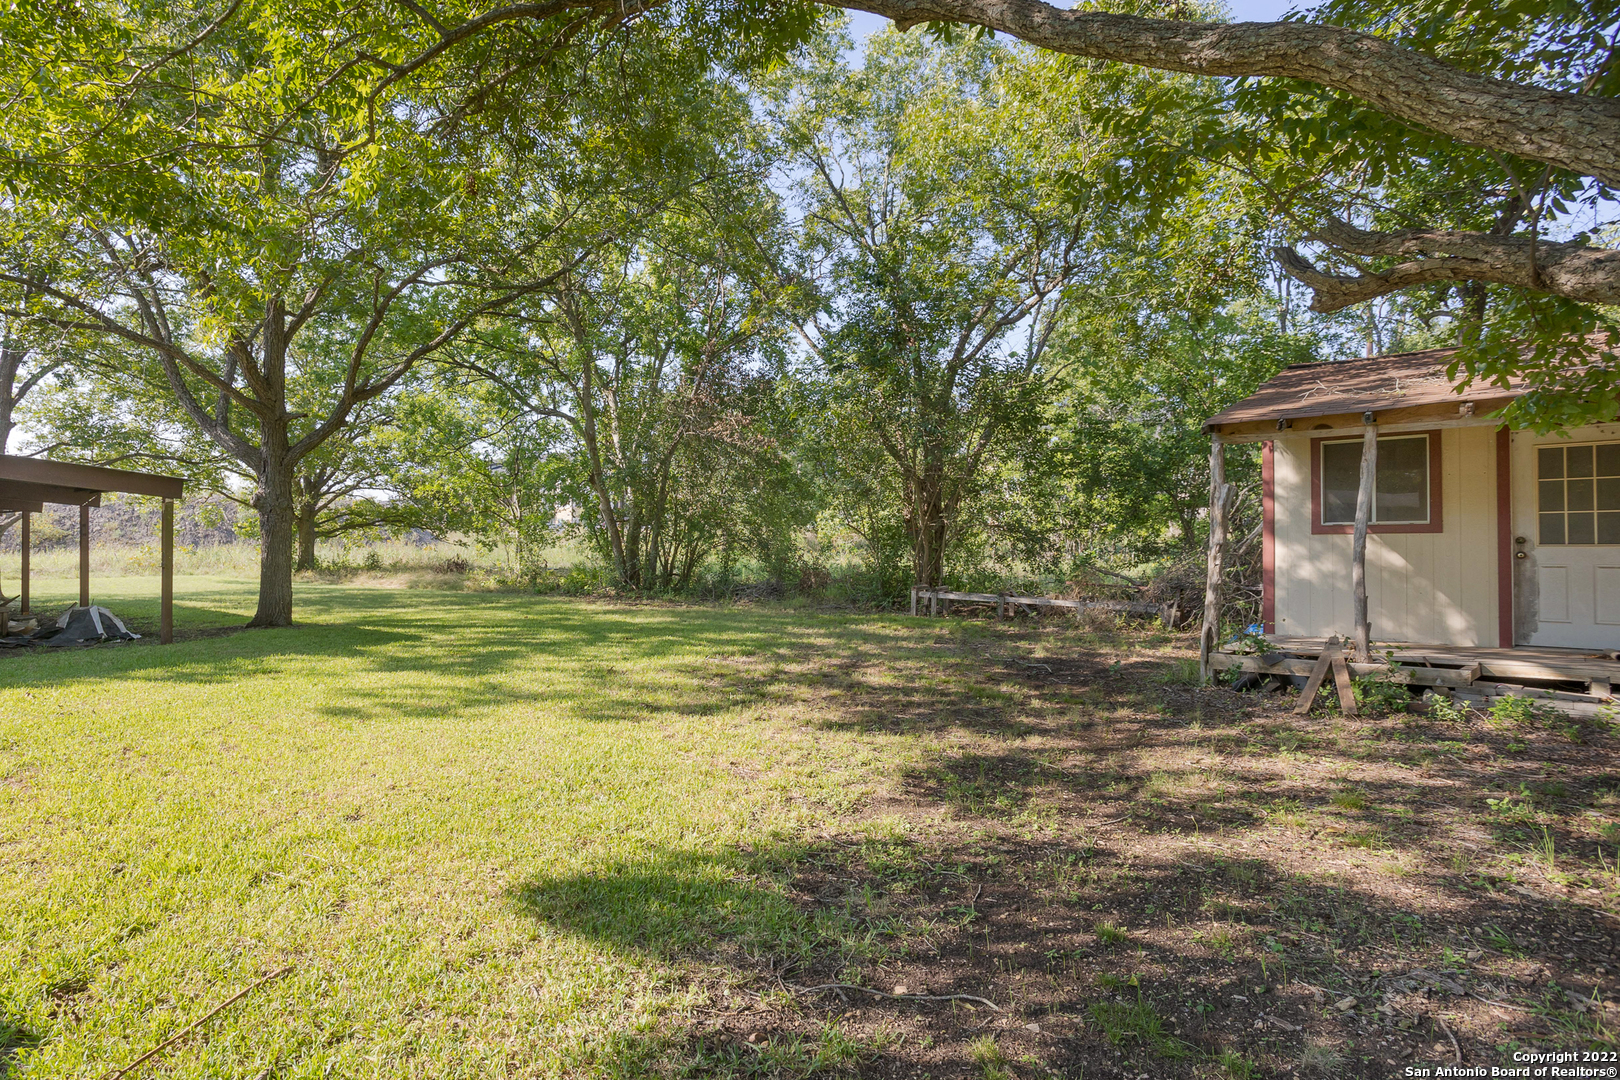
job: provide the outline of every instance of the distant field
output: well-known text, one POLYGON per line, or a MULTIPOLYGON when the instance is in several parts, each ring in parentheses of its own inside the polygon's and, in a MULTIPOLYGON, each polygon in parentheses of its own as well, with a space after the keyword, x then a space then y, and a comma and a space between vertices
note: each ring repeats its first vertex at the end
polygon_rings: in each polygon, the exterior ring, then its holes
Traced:
MULTIPOLYGON (((1452 1060, 1442 1018, 1472 1063, 1516 1041, 1539 1047, 1613 1044, 1617 878, 1615 739, 1608 731, 1290 716, 1286 700, 1191 687, 1186 641, 1148 633, 1101 639, 1068 625, 941 620, 761 607, 678 606, 300 583, 295 627, 67 652, 0 653, 0 1076, 98 1078, 129 1064, 261 977, 283 970, 134 1074, 173 1077, 914 1076, 1389 1076, 1396 1061, 1452 1060)), ((181 634, 240 624, 254 606, 252 578, 186 577, 177 582, 181 634)), ((155 619, 155 578, 105 580, 96 598, 141 624, 155 619)), ((41 606, 71 600, 70 578, 40 583, 41 606)))
MULTIPOLYGON (((510 553, 502 548, 484 552, 470 545, 443 541, 427 544, 385 541, 362 544, 323 543, 317 547, 319 569, 298 575, 304 581, 397 587, 489 591, 515 575, 510 553)), ((175 573, 183 577, 221 580, 236 583, 256 581, 260 553, 256 542, 176 546, 175 573)), ((154 578, 160 568, 160 552, 155 544, 93 543, 90 570, 93 590, 105 587, 130 594, 121 581, 154 578)), ((79 566, 77 547, 58 546, 31 554, 31 575, 36 581, 35 596, 59 590, 68 603, 76 601, 79 566)), ((0 593, 11 598, 17 595, 21 561, 16 551, 0 553, 0 593)), ((548 549, 540 554, 549 567, 569 567, 587 559, 583 550, 571 545, 548 549)))

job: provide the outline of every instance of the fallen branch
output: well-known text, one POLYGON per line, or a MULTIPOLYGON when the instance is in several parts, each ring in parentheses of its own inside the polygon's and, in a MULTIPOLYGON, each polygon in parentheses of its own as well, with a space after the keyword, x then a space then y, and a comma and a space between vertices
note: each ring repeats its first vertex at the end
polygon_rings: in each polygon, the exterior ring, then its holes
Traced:
POLYGON ((963 994, 937 995, 905 994, 894 994, 859 985, 840 983, 828 983, 810 987, 789 987, 799 993, 811 993, 833 991, 842 992, 846 990, 865 993, 878 997, 895 1000, 939 1001, 953 1001, 960 1000, 979 1003, 994 1011, 1001 1012, 1001 1008, 993 1003, 981 997, 963 994))
POLYGON ((1452 1046, 1457 1064, 1461 1064, 1463 1060, 1459 1045, 1449 1027, 1442 1016, 1437 1013, 1435 1018, 1441 1029, 1446 1035, 1452 1046))
POLYGON ((119 1080, 181 1040, 231 1005, 242 999, 254 990, 293 971, 294 965, 289 965, 265 976, 239 991, 207 1013, 126 1066, 105 1075, 104 1080, 119 1080))
POLYGON ((1531 1012, 1532 1010, 1521 1006, 1508 1003, 1504 1003, 1488 999, 1472 991, 1468 991, 1468 995, 1490 1006, 1523 1012, 1531 1012))

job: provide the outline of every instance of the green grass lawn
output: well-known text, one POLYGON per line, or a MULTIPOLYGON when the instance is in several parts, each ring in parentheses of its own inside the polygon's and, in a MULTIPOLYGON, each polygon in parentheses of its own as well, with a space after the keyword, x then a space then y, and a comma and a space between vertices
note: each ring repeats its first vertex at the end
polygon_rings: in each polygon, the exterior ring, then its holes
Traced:
MULTIPOLYGON (((663 1056, 660 1017, 708 991, 683 975, 693 956, 718 947, 788 955, 835 946, 858 957, 866 931, 835 916, 806 917, 781 898, 770 871, 792 862, 794 841, 858 796, 882 739, 797 723, 756 693, 729 691, 721 671, 739 660, 766 668, 810 645, 842 653, 895 647, 898 621, 749 611, 596 605, 539 598, 300 586, 296 627, 178 642, 0 656, 0 1039, 18 1076, 95 1076, 125 1064, 260 975, 291 965, 289 975, 255 990, 153 1068, 164 1076, 494 1076, 634 1070, 663 1056)), ((180 629, 242 622, 254 599, 248 582, 181 579, 180 629)), ((155 581, 127 578, 97 591, 97 599, 142 625, 155 621, 155 581)), ((809 1052, 841 1053, 833 1034, 809 1052)))
MULTIPOLYGON (((1385 1079, 1410 1063, 1503 1062, 1515 1047, 1613 1049, 1619 1036, 1620 723, 1438 714, 1296 715, 1293 696, 1198 687, 1188 640, 1137 625, 1085 630, 1068 619, 915 618, 812 608, 687 606, 299 583, 296 629, 232 632, 253 610, 252 581, 188 576, 178 582, 177 643, 0 653, 0 1077, 105 1079, 184 1032, 131 1076, 188 1078, 665 1076, 801 1078, 815 1074, 990 1079, 1120 1075, 1189 1080, 1292 1076, 1385 1079), (248 994, 190 1032, 186 1028, 247 987, 248 994)), ((144 632, 156 626, 155 579, 99 578, 95 596, 144 632)), ((36 607, 70 603, 71 580, 43 580, 36 607)))

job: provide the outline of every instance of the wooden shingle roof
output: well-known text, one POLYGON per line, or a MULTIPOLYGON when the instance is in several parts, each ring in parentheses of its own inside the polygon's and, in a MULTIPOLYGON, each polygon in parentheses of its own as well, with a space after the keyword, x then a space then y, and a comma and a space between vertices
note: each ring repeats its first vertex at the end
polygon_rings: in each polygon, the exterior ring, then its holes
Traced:
POLYGON ((1230 425, 1431 406, 1489 401, 1504 403, 1522 393, 1523 382, 1516 381, 1506 388, 1480 381, 1460 392, 1445 371, 1457 349, 1444 348, 1358 359, 1289 366, 1259 387, 1254 393, 1205 421, 1204 430, 1209 433, 1230 425))

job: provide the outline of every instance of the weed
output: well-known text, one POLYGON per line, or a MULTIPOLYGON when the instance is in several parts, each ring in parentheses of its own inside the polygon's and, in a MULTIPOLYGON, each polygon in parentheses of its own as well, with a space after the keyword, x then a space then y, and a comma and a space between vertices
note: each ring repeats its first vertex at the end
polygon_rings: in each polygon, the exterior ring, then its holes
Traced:
POLYGON ((1554 1028, 1570 1036, 1574 1041, 1596 1048, 1613 1049, 1620 1046, 1620 1034, 1604 1025, 1601 1000, 1595 989, 1590 999, 1582 1000, 1566 992, 1562 998, 1556 990, 1549 990, 1533 1011, 1549 1021, 1554 1028))
POLYGON ((842 1070, 866 1060, 886 1045, 888 1039, 880 1034, 876 1039, 865 1041, 848 1036, 836 1023, 829 1022, 822 1027, 808 1072, 842 1070))
POLYGON ((1102 945, 1110 947, 1128 942, 1130 937, 1126 931, 1108 922, 1098 924, 1095 930, 1098 941, 1102 945))
POLYGON ((1114 1000, 1094 1003, 1090 1008, 1091 1015, 1106 1039, 1115 1046, 1134 1041, 1162 1057, 1176 1059, 1190 1058, 1194 1052, 1190 1046, 1166 1032, 1164 1022, 1152 1005, 1143 998, 1139 990, 1137 1000, 1133 1002, 1114 1000))
POLYGON ((1398 680, 1392 665, 1391 672, 1355 677, 1352 681, 1352 691, 1359 710, 1364 715, 1375 717, 1404 712, 1413 699, 1406 684, 1398 680))
POLYGON ((1443 723, 1460 723, 1467 719, 1469 712, 1467 707, 1459 704, 1451 698, 1437 694, 1432 694, 1429 700, 1428 709, 1428 715, 1431 719, 1443 723))
POLYGON ((1199 932, 1194 934, 1194 940, 1205 944, 1228 960, 1233 959, 1236 951, 1236 941, 1232 933, 1227 927, 1212 926, 1211 930, 1207 932, 1199 932))
POLYGON ((1259 1074, 1257 1065, 1237 1052, 1229 1049, 1221 1051, 1214 1060, 1223 1075, 1231 1080, 1254 1080, 1259 1074))
POLYGON ((1330 801, 1336 807, 1347 810, 1358 811, 1365 809, 1367 800, 1360 794, 1355 792, 1344 791, 1334 794, 1330 801))
POLYGON ((1534 848, 1535 853, 1543 865, 1544 871, 1550 875, 1556 871, 1556 853, 1555 840, 1547 828, 1543 825, 1541 838, 1535 843, 1534 848))
POLYGON ((1514 957, 1523 955, 1523 951, 1519 947, 1514 939, 1499 926, 1495 925, 1489 925, 1483 928, 1487 942, 1491 948, 1507 956, 1514 957))
POLYGON ((1260 868, 1256 863, 1247 861, 1229 863, 1223 869, 1223 875, 1232 884, 1242 890, 1247 891, 1252 889, 1259 883, 1260 875, 1260 868))
POLYGON ((970 1058, 981 1068, 984 1080, 1010 1080, 1012 1073, 1004 1067, 1008 1064, 1008 1059, 994 1037, 987 1035, 972 1042, 969 1046, 970 1058))
POLYGON ((1533 698, 1516 695, 1506 695, 1498 698, 1492 706, 1488 714, 1491 725, 1499 727, 1522 727, 1555 724, 1565 719, 1564 714, 1552 706, 1533 698))
MULTIPOLYGON (((1182 687, 1200 685, 1201 681, 1198 660, 1191 658, 1181 658, 1173 661, 1170 667, 1158 675, 1155 680, 1159 685, 1182 687)), ((1117 660, 1114 668, 1118 668, 1117 660)))
POLYGON ((1305 1047, 1300 1059, 1300 1067, 1302 1071, 1333 1075, 1337 1074, 1344 1061, 1343 1055, 1333 1047, 1322 1044, 1310 1044, 1305 1047))
POLYGON ((1342 842, 1346 847, 1374 850, 1384 847, 1384 839, 1381 832, 1374 828, 1349 831, 1344 834, 1342 842))
POLYGON ((1527 787, 1521 784, 1520 792, 1507 795, 1500 799, 1488 798, 1486 801, 1492 815, 1502 821, 1513 823, 1536 824, 1538 819, 1533 803, 1534 797, 1527 787))
POLYGON ((1306 819, 1303 803, 1296 798, 1284 798, 1275 800, 1267 806, 1266 811, 1269 817, 1279 825, 1295 827, 1303 825, 1306 819))

